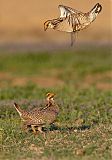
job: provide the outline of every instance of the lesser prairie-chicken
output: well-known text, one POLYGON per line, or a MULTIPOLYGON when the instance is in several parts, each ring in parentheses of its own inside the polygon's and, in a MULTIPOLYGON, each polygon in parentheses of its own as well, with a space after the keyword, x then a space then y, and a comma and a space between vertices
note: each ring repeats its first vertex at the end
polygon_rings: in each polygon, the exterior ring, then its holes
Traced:
POLYGON ((65 6, 63 5, 59 5, 59 8, 61 13, 60 17, 55 19, 49 20, 47 20, 44 24, 44 28, 45 32, 48 28, 51 28, 55 30, 67 32, 71 33, 71 45, 73 45, 73 37, 74 33, 75 33, 86 28, 96 19, 97 15, 101 12, 102 8, 102 7, 98 2, 89 12, 85 13, 84 13, 80 11, 78 11, 70 7, 65 6))
POLYGON ((31 111, 27 111, 20 108, 20 106, 18 104, 14 103, 14 106, 19 114, 24 123, 23 122, 24 129, 27 129, 28 126, 31 126, 32 129, 35 134, 36 132, 35 126, 36 127, 38 128, 38 131, 42 132, 42 127, 46 125, 49 125, 55 122, 56 119, 59 112, 59 106, 55 103, 54 98, 55 94, 53 93, 48 93, 47 96, 47 102, 44 108, 39 109, 37 108, 32 109, 31 111))

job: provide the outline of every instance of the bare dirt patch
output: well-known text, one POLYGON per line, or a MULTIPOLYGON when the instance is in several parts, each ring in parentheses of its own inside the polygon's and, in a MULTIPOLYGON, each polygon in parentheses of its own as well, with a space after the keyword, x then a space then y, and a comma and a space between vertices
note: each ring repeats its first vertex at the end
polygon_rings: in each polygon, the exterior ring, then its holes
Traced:
POLYGON ((55 87, 56 85, 61 86, 63 85, 63 82, 57 78, 53 77, 55 78, 51 77, 18 77, 13 79, 11 84, 14 86, 23 86, 29 83, 33 83, 39 86, 44 87, 55 87))
POLYGON ((4 72, 0 72, 0 80, 3 79, 7 79, 8 77, 8 79, 12 76, 8 73, 4 72))
POLYGON ((90 74, 86 76, 85 81, 87 81, 89 83, 93 83, 99 80, 104 79, 108 77, 108 78, 112 79, 112 71, 108 71, 110 72, 98 73, 94 74, 90 74))
POLYGON ((22 77, 20 76, 15 76, 8 73, 0 72, 0 87, 5 87, 6 83, 8 83, 8 85, 13 86, 24 86, 30 83, 36 84, 37 85, 41 87, 50 87, 61 86, 65 83, 63 81, 58 78, 54 76, 53 77, 41 76, 25 76, 27 77, 23 76, 22 77))
MULTIPOLYGON (((25 86, 29 84, 34 84, 41 87, 50 87, 63 86, 65 84, 64 81, 58 78, 58 74, 54 72, 54 74, 50 74, 48 77, 48 75, 40 76, 35 75, 31 76, 17 76, 13 75, 10 73, 0 72, 0 87, 13 86, 25 86)), ((78 88, 89 88, 90 86, 94 86, 99 89, 104 90, 111 90, 112 88, 112 71, 107 71, 109 72, 102 73, 88 74, 84 79, 79 82, 81 83, 75 84, 78 88)))
POLYGON ((90 74, 86 76, 83 82, 82 87, 87 88, 93 85, 97 88, 103 90, 111 90, 112 88, 112 71, 110 71, 108 72, 102 73, 90 74), (108 82, 105 80, 108 79, 108 82))
POLYGON ((98 89, 105 90, 112 90, 112 84, 108 83, 97 83, 96 86, 98 89))

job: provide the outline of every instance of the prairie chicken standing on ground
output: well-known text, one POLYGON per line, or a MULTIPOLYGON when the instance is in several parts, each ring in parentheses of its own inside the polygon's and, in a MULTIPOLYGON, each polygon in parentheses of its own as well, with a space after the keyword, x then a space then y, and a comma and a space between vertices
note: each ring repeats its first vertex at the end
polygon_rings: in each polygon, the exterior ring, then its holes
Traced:
POLYGON ((28 111, 23 110, 15 103, 14 102, 14 106, 19 114, 24 123, 23 122, 24 129, 27 129, 28 126, 32 126, 31 127, 34 133, 36 133, 36 131, 35 127, 38 127, 38 131, 42 132, 42 127, 46 125, 48 125, 54 123, 59 112, 59 108, 57 104, 54 102, 54 98, 55 94, 51 93, 48 93, 47 96, 47 103, 45 107, 41 109, 36 108, 28 112, 28 111))
POLYGON ((45 32, 48 28, 51 28, 55 30, 67 32, 70 32, 71 34, 71 47, 73 44, 73 34, 81 30, 82 30, 88 26, 96 19, 97 15, 101 12, 102 8, 102 7, 98 2, 89 12, 85 13, 78 11, 69 7, 63 5, 59 5, 59 8, 61 13, 60 17, 56 19, 48 20, 44 23, 44 28, 45 32))

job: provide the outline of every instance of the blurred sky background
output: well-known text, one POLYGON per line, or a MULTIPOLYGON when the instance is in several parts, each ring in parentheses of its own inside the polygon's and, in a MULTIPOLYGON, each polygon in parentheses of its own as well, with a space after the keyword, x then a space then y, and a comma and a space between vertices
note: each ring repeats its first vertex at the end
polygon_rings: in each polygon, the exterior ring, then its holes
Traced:
POLYGON ((56 47, 60 47, 65 48, 65 46, 70 46, 70 38, 69 34, 52 30, 48 30, 47 32, 44 31, 44 27, 43 25, 46 20, 56 18, 60 15, 60 13, 58 9, 58 5, 61 4, 66 5, 81 11, 86 12, 90 10, 95 4, 99 2, 102 6, 103 7, 102 11, 98 16, 96 20, 97 21, 94 21, 90 27, 80 32, 77 39, 76 45, 80 47, 80 44, 93 44, 102 45, 107 44, 105 45, 111 44, 112 14, 112 0, 79 0, 81 1, 75 0, 40 0, 0 0, 0 50, 4 51, 5 50, 20 50, 24 49, 33 50, 44 49, 56 47))

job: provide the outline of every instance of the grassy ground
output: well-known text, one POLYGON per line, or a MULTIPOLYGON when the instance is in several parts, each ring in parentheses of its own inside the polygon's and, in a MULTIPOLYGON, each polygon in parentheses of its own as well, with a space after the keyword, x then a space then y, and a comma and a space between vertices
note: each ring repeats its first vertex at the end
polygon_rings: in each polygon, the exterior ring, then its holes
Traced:
POLYGON ((0 54, 0 140, 1 144, 0 149, 1 149, 0 160, 36 160, 40 159, 45 160, 71 160, 80 159, 84 160, 86 159, 91 160, 95 159, 106 160, 112 159, 112 99, 111 101, 112 93, 112 55, 109 48, 96 49, 77 51, 54 53, 40 53, 36 54, 32 53, 25 54, 7 55, 0 54), (21 121, 18 114, 13 107, 13 101, 15 101, 22 105, 22 108, 26 108, 30 109, 32 104, 37 103, 41 106, 46 93, 50 91, 56 93, 56 101, 60 107, 60 113, 57 119, 55 126, 51 126, 44 128, 46 131, 46 139, 40 134, 35 136, 31 133, 33 132, 25 133, 21 130, 21 121))

